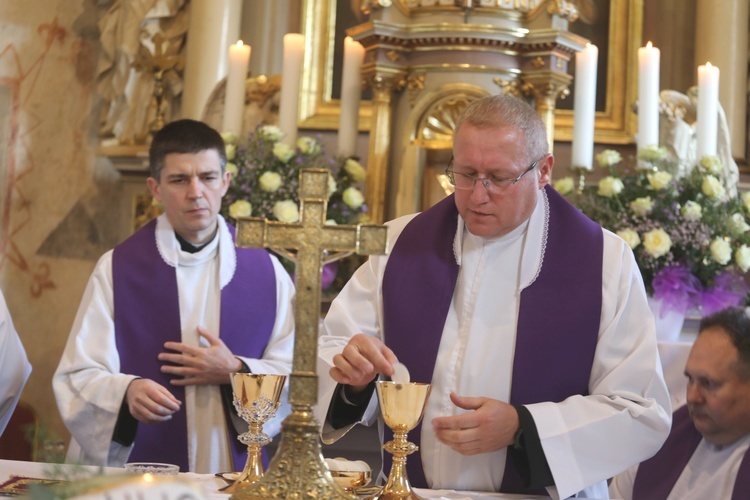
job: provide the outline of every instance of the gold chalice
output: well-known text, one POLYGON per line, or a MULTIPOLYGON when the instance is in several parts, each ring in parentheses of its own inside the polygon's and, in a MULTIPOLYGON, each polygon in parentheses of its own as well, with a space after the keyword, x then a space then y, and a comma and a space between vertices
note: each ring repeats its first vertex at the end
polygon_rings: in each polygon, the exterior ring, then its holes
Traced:
POLYGON ((431 390, 431 385, 422 383, 399 383, 387 381, 378 381, 376 385, 381 411, 386 425, 393 431, 394 439, 384 444, 383 448, 393 455, 393 463, 386 485, 381 491, 370 498, 371 500, 380 499, 422 499, 412 489, 409 483, 406 470, 406 456, 418 450, 418 446, 407 440, 407 433, 416 427, 423 417, 425 406, 431 390))
POLYGON ((238 413, 249 425, 248 431, 238 436, 239 440, 248 447, 248 458, 243 471, 234 483, 223 489, 222 492, 231 494, 244 487, 254 483, 261 479, 264 473, 261 455, 262 447, 270 443, 272 439, 262 431, 262 426, 275 415, 286 379, 286 375, 276 375, 245 373, 236 373, 231 376, 234 406, 238 413))

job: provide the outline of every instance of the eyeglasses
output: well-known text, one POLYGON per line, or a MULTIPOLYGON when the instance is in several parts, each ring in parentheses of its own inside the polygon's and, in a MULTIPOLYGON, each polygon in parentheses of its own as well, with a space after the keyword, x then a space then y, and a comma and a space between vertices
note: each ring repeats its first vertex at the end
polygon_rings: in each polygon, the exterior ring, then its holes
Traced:
POLYGON ((457 172, 451 169, 453 161, 452 157, 445 172, 448 177, 450 182, 455 188, 465 190, 470 190, 475 187, 476 181, 480 181, 489 193, 495 194, 499 194, 505 191, 509 186, 514 185, 526 174, 535 168, 544 156, 543 156, 533 163, 518 176, 515 178, 497 178, 493 176, 482 178, 474 175, 457 172))

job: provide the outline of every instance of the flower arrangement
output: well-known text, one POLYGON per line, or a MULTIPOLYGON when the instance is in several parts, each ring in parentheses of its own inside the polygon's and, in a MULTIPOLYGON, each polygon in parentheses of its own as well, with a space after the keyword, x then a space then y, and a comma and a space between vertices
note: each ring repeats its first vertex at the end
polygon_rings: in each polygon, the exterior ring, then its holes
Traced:
POLYGON ((689 310, 697 310, 706 315, 728 306, 747 304, 750 288, 743 277, 750 267, 750 225, 746 222, 750 209, 750 192, 735 198, 728 196, 721 173, 721 165, 717 157, 706 156, 683 177, 675 177, 675 161, 669 157, 665 148, 649 147, 640 151, 634 168, 623 167, 621 154, 613 150, 605 150, 597 156, 597 163, 609 173, 597 183, 576 191, 572 177, 564 178, 553 183, 554 187, 593 220, 622 237, 633 250, 648 292, 662 302, 662 315, 671 310, 684 314, 689 310))
MULTIPOLYGON (((331 173, 329 179, 328 224, 355 224, 367 222, 367 209, 363 195, 359 187, 365 178, 365 170, 355 158, 335 157, 328 156, 319 142, 314 138, 303 136, 298 139, 294 148, 281 141, 283 132, 275 125, 261 125, 243 141, 232 134, 224 134, 228 164, 226 168, 232 175, 229 188, 223 199, 221 213, 234 223, 238 217, 258 217, 285 222, 297 222, 299 218, 299 200, 298 196, 299 176, 301 168, 328 168, 331 173)), ((324 288, 331 283, 336 266, 327 266, 323 275, 324 288)), ((289 270, 291 263, 284 262, 289 270)))

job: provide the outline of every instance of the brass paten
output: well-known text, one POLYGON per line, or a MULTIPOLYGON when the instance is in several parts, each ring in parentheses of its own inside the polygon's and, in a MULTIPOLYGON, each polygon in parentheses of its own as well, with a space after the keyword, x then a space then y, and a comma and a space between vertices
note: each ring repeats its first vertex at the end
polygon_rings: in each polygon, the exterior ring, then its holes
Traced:
POLYGON ((298 223, 285 223, 255 218, 242 218, 238 220, 236 246, 271 248, 286 254, 295 249, 296 273, 295 333, 293 369, 290 379, 289 399, 293 411, 283 422, 279 448, 262 479, 236 492, 232 497, 236 499, 277 498, 311 499, 332 498, 354 498, 335 483, 323 459, 318 433, 318 423, 313 415, 312 407, 317 401, 318 379, 316 373, 318 329, 320 313, 321 271, 326 252, 355 252, 362 255, 382 254, 388 251, 387 228, 383 226, 365 225, 350 226, 325 224, 329 188, 328 179, 330 172, 326 169, 303 169, 300 173, 299 193, 300 215, 298 223))

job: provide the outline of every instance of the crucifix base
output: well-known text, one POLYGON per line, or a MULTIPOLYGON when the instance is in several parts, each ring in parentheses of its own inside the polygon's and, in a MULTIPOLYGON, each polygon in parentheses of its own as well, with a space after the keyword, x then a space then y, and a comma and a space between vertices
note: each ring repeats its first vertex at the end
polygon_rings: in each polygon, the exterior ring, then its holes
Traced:
POLYGON ((293 405, 293 411, 282 423, 281 440, 277 451, 262 479, 237 491, 231 498, 239 500, 272 499, 345 499, 350 500, 358 498, 347 493, 335 483, 323 459, 319 438, 319 426, 313 415, 312 405, 293 405))

